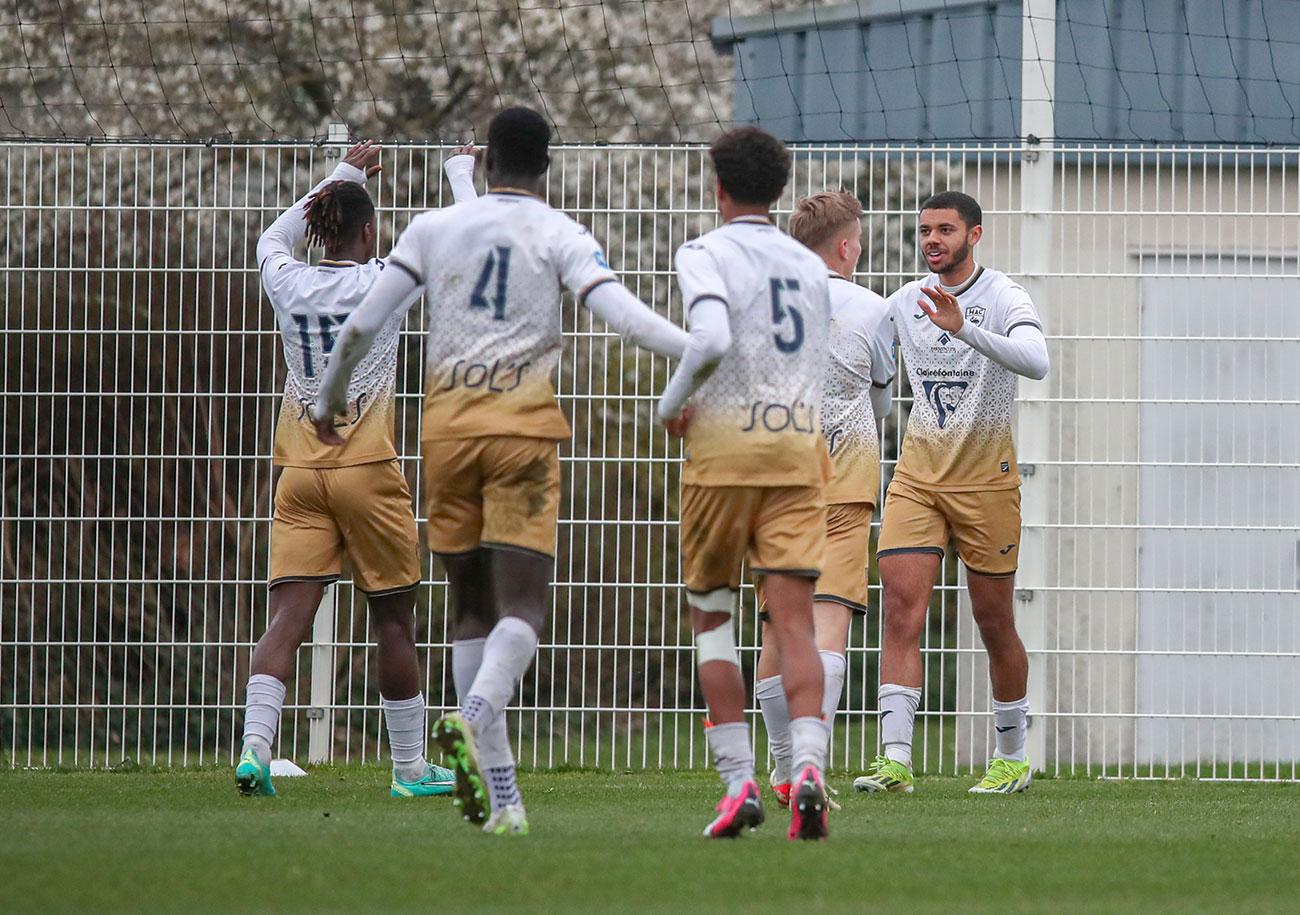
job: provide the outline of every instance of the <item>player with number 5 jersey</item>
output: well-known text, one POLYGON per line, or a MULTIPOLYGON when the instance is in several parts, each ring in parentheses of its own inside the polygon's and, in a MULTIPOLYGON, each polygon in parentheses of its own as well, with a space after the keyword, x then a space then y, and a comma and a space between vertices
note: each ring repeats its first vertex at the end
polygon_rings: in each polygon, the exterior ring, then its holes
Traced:
POLYGON ((534 656, 551 583, 561 480, 557 443, 572 434, 555 396, 553 377, 562 350, 561 297, 564 288, 626 338, 663 356, 680 357, 688 339, 683 331, 649 309, 619 282, 590 232, 543 200, 551 128, 535 110, 513 107, 497 114, 489 128, 486 168, 490 193, 466 205, 416 216, 390 254, 389 269, 343 327, 315 412, 318 433, 328 441, 333 417, 347 416, 347 382, 392 316, 412 294, 423 290, 430 311, 423 435, 429 546, 447 570, 456 622, 452 653, 453 678, 462 708, 438 722, 434 732, 457 776, 456 797, 464 818, 499 836, 521 835, 529 831, 506 728, 505 708, 534 656))
POLYGON ((791 158, 783 143, 756 127, 725 132, 710 148, 721 227, 679 247, 674 262, 692 341, 660 399, 659 412, 670 434, 685 435, 681 503, 682 573, 695 636, 700 682, 710 711, 707 739, 726 791, 703 835, 712 838, 733 837, 764 822, 745 714, 745 694, 733 624, 743 561, 762 581, 791 720, 789 729, 793 768, 791 840, 826 837, 825 763, 829 730, 821 716, 822 670, 814 639, 812 598, 823 558, 827 521, 823 488, 831 471, 820 418, 823 376, 829 356, 830 306, 826 265, 815 253, 774 227, 769 212, 788 181, 791 158))

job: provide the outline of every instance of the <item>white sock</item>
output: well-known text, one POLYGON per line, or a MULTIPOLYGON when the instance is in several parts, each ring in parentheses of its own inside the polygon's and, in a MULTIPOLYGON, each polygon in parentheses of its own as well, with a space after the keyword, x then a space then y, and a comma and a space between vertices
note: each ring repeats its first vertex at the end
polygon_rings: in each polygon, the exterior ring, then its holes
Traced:
POLYGON ((250 676, 246 689, 245 726, 243 736, 244 749, 253 748, 263 765, 269 765, 271 758, 271 749, 277 733, 286 691, 285 684, 270 675, 256 674, 250 676))
POLYGON ((789 728, 793 762, 793 773, 799 774, 808 766, 814 766, 819 773, 824 773, 825 769, 829 738, 829 728, 826 722, 818 717, 805 716, 791 720, 789 728))
POLYGON ((820 650, 819 654, 823 668, 824 680, 822 714, 829 728, 833 727, 833 723, 842 693, 846 670, 846 656, 836 651, 820 650))
POLYGON ((774 759, 776 776, 775 780, 778 784, 791 781, 791 751, 789 729, 790 715, 781 675, 759 679, 754 693, 760 705, 767 733, 769 750, 774 759))
POLYGON ((488 721, 481 723, 475 730, 479 758, 488 785, 491 811, 496 811, 510 804, 521 804, 522 800, 517 786, 515 762, 509 740, 506 714, 497 714, 488 721))
POLYGON ((499 715, 513 696, 519 682, 533 661, 539 638, 530 625, 518 617, 506 616, 499 620, 484 641, 482 661, 466 696, 462 700, 465 717, 472 724, 484 718, 499 715))
POLYGON ((466 698, 483 660, 485 637, 479 637, 474 639, 456 640, 452 642, 452 656, 453 682, 459 703, 463 703, 466 698))
POLYGON ((886 757, 907 766, 911 767, 914 722, 921 697, 921 689, 892 684, 881 684, 878 693, 880 720, 880 737, 886 757))
POLYGON ((1022 762, 1026 760, 1025 746, 1027 731, 1027 717, 1029 706, 1027 697, 1011 702, 1001 702, 993 700, 992 705, 996 735, 996 746, 995 757, 1010 760, 1022 762))
POLYGON ((706 730, 706 739, 712 752, 715 766, 730 796, 738 796, 746 783, 754 779, 754 761, 747 722, 742 721, 714 725, 706 730))
POLYGON ((415 781, 424 776, 427 765, 424 755, 426 740, 426 709, 424 696, 422 692, 408 699, 394 700, 381 697, 394 771, 399 778, 405 781, 415 781))

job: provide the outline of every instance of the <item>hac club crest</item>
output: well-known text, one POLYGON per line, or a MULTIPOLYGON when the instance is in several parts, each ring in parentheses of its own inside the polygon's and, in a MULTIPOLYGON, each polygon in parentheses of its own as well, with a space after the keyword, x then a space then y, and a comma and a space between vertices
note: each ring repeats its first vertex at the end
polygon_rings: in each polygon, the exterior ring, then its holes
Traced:
POLYGON ((980 326, 986 313, 986 308, 978 305, 973 305, 965 308, 964 312, 965 320, 975 326, 980 326))
POLYGON ((923 385, 926 398, 934 411, 940 428, 944 427, 947 421, 955 411, 963 398, 969 382, 961 381, 924 381, 923 385))

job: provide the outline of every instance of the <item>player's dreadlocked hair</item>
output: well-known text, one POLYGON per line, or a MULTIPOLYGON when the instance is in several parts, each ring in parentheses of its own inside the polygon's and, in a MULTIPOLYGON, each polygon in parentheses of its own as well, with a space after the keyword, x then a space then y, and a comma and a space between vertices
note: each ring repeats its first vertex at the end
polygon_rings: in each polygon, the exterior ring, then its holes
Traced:
POLYGON ((307 240, 309 245, 336 248, 350 241, 361 228, 373 218, 375 210, 373 203, 364 186, 350 181, 339 180, 329 183, 308 198, 305 207, 307 226, 307 240))

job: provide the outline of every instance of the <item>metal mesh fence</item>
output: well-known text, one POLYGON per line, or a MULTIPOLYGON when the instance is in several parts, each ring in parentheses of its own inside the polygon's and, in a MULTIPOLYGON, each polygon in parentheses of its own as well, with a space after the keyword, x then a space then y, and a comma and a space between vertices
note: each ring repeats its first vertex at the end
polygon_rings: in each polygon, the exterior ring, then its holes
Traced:
MULTIPOLYGON (((1050 773, 1295 779, 1300 749, 1300 463, 1299 179, 1296 150, 1198 148, 800 147, 782 217, 795 195, 842 185, 860 195, 868 214, 859 280, 886 294, 922 271, 914 252, 915 205, 936 189, 963 188, 985 206, 979 260, 1025 280, 1045 319, 1054 368, 1044 383, 1022 383, 1018 430, 1026 525, 1016 607, 1031 659, 1031 758, 1050 773), (1050 164, 1051 208, 1026 205, 1023 170, 1039 154, 1050 164)), ((0 144, 4 248, 3 510, 0 514, 0 751, 9 765, 114 765, 125 757, 162 764, 230 763, 238 744, 249 649, 267 623, 265 578, 273 479, 269 454, 283 376, 272 312, 261 296, 252 250, 261 228, 332 166, 338 145, 0 144)), ((552 615, 510 721, 521 763, 538 766, 683 767, 706 763, 689 630, 677 585, 677 449, 653 420, 652 407, 670 366, 628 346, 567 301, 558 394, 576 434, 562 450, 565 476, 552 615)), ((630 287, 672 320, 683 318, 670 275, 675 246, 715 224, 708 158, 700 146, 558 146, 550 179, 550 200, 590 226, 630 287)), ((330 592, 289 689, 278 753, 301 759, 369 759, 385 754, 364 600, 345 583, 330 592)), ((987 669, 954 557, 945 559, 923 643, 927 684, 917 734, 918 766, 943 773, 982 763, 991 747, 987 669)), ((855 621, 831 766, 856 770, 874 755, 880 594, 872 562, 871 612, 855 621)), ((383 251, 415 212, 449 202, 438 146, 390 147, 376 187, 383 251)), ((434 710, 452 704, 446 585, 428 563, 417 618, 427 697, 434 710)), ((398 452, 416 493, 423 316, 413 309, 399 368, 398 452)), ((911 396, 901 373, 894 411, 885 421, 883 486, 899 450, 911 396)), ((740 625, 746 674, 756 658, 756 612, 747 588, 740 625)))

